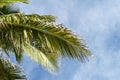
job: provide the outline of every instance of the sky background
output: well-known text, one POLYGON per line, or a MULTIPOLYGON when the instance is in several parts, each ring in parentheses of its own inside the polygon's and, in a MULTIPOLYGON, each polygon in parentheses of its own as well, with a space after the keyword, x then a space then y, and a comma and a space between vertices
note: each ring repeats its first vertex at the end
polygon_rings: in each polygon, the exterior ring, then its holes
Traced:
POLYGON ((75 32, 83 38, 91 51, 94 55, 94 57, 91 57, 87 63, 83 63, 75 62, 71 60, 63 60, 62 63, 60 70, 55 74, 51 74, 41 67, 39 64, 35 63, 27 57, 25 57, 23 62, 22 64, 24 69, 27 76, 30 80, 120 80, 120 30, 120 4, 120 0, 30 0, 30 4, 19 4, 19 6, 22 12, 27 13, 47 14, 51 14, 57 16, 57 22, 65 24, 66 26, 75 32))

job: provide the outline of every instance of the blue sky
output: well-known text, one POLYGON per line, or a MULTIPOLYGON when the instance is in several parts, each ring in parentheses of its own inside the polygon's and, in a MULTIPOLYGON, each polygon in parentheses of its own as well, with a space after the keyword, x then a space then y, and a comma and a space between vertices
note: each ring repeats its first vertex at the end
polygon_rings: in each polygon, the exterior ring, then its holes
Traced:
POLYGON ((40 64, 35 63, 27 57, 25 57, 25 59, 22 64, 26 74, 27 74, 29 79, 32 80, 120 80, 119 73, 120 75, 120 69, 119 71, 120 65, 120 43, 119 45, 120 39, 120 12, 120 0, 31 0, 29 4, 19 4, 19 6, 24 13, 28 13, 47 14, 51 14, 57 16, 57 22, 65 24, 67 27, 71 29, 83 38, 90 49, 94 55, 94 57, 89 58, 89 62, 81 64, 82 63, 71 61, 73 60, 63 60, 62 63, 61 67, 58 73, 54 74, 51 74, 45 70, 41 68, 40 64))

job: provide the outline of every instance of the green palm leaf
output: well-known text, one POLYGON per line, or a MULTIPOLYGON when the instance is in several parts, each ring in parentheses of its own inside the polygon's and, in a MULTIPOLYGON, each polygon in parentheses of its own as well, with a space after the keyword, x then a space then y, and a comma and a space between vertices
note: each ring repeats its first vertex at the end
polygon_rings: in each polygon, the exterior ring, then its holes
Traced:
POLYGON ((23 47, 24 50, 27 54, 29 56, 35 61, 40 63, 41 65, 49 71, 51 72, 52 71, 53 72, 57 70, 58 68, 58 67, 57 63, 58 65, 57 61, 57 57, 53 55, 49 54, 46 55, 46 54, 32 46, 26 43, 23 47))
MULTIPOLYGON (((0 39, 1 37, 0 43, 0 47, 9 55, 10 52, 14 52, 16 56, 16 58, 19 62, 21 60, 23 52, 25 52, 33 59, 38 62, 38 61, 45 67, 47 67, 48 66, 43 64, 44 62, 47 63, 49 59, 44 55, 50 55, 54 54, 58 56, 67 57, 75 59, 82 61, 84 61, 87 57, 91 55, 90 51, 87 48, 83 42, 83 40, 78 38, 79 37, 75 35, 69 30, 62 25, 60 24, 55 24, 55 17, 50 15, 35 15, 37 14, 28 15, 17 13, 18 14, 14 14, 4 15, 0 16, 0 39), (41 59, 41 55, 45 57, 43 61, 41 59), (37 54, 40 56, 36 56, 34 57, 33 55, 35 55, 37 54), (34 53, 31 52, 35 51, 34 52, 34 53), (27 47, 26 45, 27 43, 27 47), (32 50, 34 51, 31 51, 32 50)), ((52 61, 47 64, 53 64, 52 61)), ((52 70, 54 70, 53 67, 52 70)))
POLYGON ((8 5, 6 6, 0 7, 0 15, 11 14, 15 13, 19 13, 19 8, 14 7, 10 5, 8 5))
POLYGON ((25 79, 26 80, 26 76, 22 73, 21 69, 16 65, 13 64, 8 60, 4 58, 3 59, 0 55, 0 80, 10 80, 21 79, 25 79))
POLYGON ((19 2, 28 3, 28 0, 0 0, 0 7, 2 7, 8 5, 12 3, 19 2))

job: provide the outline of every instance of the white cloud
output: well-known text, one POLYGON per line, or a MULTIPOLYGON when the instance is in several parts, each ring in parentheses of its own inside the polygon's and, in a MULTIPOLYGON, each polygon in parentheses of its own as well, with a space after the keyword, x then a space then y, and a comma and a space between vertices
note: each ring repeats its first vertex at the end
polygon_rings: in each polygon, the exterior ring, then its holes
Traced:
MULTIPOLYGON (((117 32, 111 33, 116 29, 120 29, 119 24, 119 26, 115 26, 120 22, 120 14, 119 16, 120 10, 120 5, 117 4, 120 2, 120 1, 116 0, 118 1, 106 0, 108 1, 102 0, 104 1, 103 3, 105 4, 97 5, 88 10, 84 10, 84 13, 80 15, 81 19, 79 20, 81 24, 81 27, 77 27, 76 31, 77 31, 84 36, 85 40, 86 38, 91 49, 95 55, 95 58, 88 63, 84 65, 82 65, 77 69, 75 74, 72 80, 118 80, 119 78, 119 73, 120 75, 119 69, 120 65, 119 60, 120 54, 120 50, 114 51, 116 50, 112 49, 113 47, 118 45, 120 43, 111 43, 113 42, 109 40, 114 37, 111 37, 111 34, 118 35, 119 32, 117 32), (106 44, 110 44, 110 43, 114 45, 108 46, 106 46, 106 44), (108 50, 111 49, 113 50, 108 50), (110 47, 112 48, 109 48, 110 47)), ((119 38, 113 38, 116 39, 120 39, 120 37, 120 36, 116 36, 119 37, 119 38)))
MULTIPOLYGON (((110 48, 106 45, 112 43, 111 37, 112 38, 111 34, 117 35, 115 34, 119 34, 120 33, 112 32, 117 29, 118 32, 120 28, 118 23, 120 23, 120 4, 119 6, 120 1, 118 0, 74 0, 34 0, 36 1, 32 0, 32 4, 26 5, 21 4, 21 10, 28 13, 50 14, 52 14, 58 16, 58 20, 66 25, 79 34, 83 36, 90 48, 93 53, 94 53, 95 57, 88 62, 87 64, 79 65, 72 65, 71 67, 66 64, 65 63, 63 69, 62 67, 62 71, 60 74, 60 78, 56 80, 58 80, 62 79, 62 80, 67 78, 70 77, 71 79, 72 80, 118 80, 120 72, 119 73, 120 62, 119 64, 120 58, 120 52, 119 50, 115 51, 116 50, 112 49, 113 47, 119 45, 116 43, 110 46, 112 47, 110 48), (65 70, 63 70, 66 66, 70 67, 65 70), (79 68, 78 68, 74 66, 79 66, 79 68), (63 77, 67 77, 65 78, 61 78, 63 77), (118 26, 115 25, 118 24, 118 26), (67 71, 70 70, 72 71, 67 71)), ((31 72, 32 72, 34 65, 33 67, 28 69, 29 74, 31 72)), ((120 38, 116 38, 115 36, 115 39, 120 39, 120 38)), ((72 64, 70 63, 68 64, 70 65, 72 64)))

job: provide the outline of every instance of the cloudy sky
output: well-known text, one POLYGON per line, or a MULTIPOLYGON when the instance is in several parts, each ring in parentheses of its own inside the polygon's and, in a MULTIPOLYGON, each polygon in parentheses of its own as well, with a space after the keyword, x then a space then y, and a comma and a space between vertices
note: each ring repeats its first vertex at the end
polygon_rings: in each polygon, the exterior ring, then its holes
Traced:
POLYGON ((54 74, 51 74, 42 68, 39 64, 35 63, 27 57, 25 57, 25 59, 22 64, 26 74, 27 74, 29 79, 32 80, 120 80, 120 76, 119 78, 120 72, 120 34, 120 6, 120 0, 31 0, 29 4, 19 4, 19 8, 20 7, 22 12, 27 13, 47 14, 51 14, 57 16, 57 21, 64 24, 69 28, 71 29, 79 35, 82 36, 89 48, 92 52, 95 55, 89 59, 89 62, 81 64, 82 63, 71 61, 73 60, 63 60, 62 63, 61 67, 58 73, 54 74))

